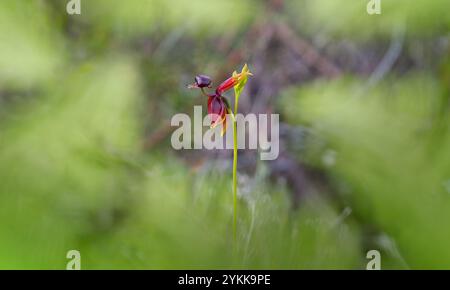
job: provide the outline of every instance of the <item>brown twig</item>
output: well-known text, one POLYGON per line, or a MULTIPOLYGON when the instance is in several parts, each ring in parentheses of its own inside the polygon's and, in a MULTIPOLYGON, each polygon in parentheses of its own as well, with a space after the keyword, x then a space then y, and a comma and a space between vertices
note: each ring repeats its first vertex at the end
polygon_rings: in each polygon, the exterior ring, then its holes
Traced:
POLYGON ((302 38, 297 34, 286 24, 281 22, 277 24, 277 34, 283 42, 297 53, 301 55, 304 60, 309 66, 314 67, 323 75, 332 78, 337 76, 341 74, 341 70, 329 60, 318 52, 310 43, 302 38))
POLYGON ((163 141, 175 128, 171 126, 170 121, 166 121, 157 129, 147 138, 145 140, 143 144, 143 149, 148 150, 152 148, 156 145, 163 141))

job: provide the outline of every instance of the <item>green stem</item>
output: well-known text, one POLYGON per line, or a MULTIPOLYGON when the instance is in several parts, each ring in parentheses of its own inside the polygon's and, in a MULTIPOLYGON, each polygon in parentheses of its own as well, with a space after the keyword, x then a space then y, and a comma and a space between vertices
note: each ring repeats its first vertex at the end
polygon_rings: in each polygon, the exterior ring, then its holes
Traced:
POLYGON ((207 97, 209 97, 207 93, 205 91, 203 87, 201 89, 202 94, 207 97))
MULTIPOLYGON (((233 157, 233 241, 236 242, 237 220, 237 164, 238 158, 237 129, 237 125, 236 118, 233 118, 233 140, 234 144, 233 157)), ((238 108, 238 101, 236 97, 235 102, 234 116, 236 116, 238 108)))

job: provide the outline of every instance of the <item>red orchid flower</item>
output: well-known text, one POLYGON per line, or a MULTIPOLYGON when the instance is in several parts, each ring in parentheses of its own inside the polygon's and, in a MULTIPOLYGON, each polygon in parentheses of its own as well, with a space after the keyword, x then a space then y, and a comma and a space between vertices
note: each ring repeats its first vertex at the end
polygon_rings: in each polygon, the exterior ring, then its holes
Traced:
POLYGON ((208 113, 211 117, 211 129, 222 123, 222 129, 221 136, 225 133, 227 128, 226 115, 228 114, 232 114, 229 104, 226 98, 222 96, 223 93, 234 87, 235 88, 243 87, 247 80, 248 76, 252 76, 248 68, 247 64, 245 64, 241 72, 242 73, 233 72, 232 76, 220 84, 217 88, 214 94, 206 94, 204 90, 205 87, 211 88, 211 78, 205 75, 199 75, 195 77, 195 83, 187 87, 192 88, 200 88, 204 95, 208 97, 208 113))

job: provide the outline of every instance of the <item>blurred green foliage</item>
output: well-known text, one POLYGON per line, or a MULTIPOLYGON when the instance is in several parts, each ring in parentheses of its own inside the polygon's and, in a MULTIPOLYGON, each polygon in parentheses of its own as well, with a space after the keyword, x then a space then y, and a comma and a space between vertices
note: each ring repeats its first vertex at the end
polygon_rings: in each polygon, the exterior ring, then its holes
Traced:
POLYGON ((64 40, 61 32, 54 28, 57 23, 51 21, 49 17, 49 7, 38 1, 2 1, 0 4, 0 86, 5 87, 20 88, 39 85, 47 81, 63 63, 64 59, 64 40))
POLYGON ((37 96, 38 100, 29 107, 22 107, 8 120, 3 123, 0 143, 1 177, 1 201, 2 239, 0 248, 3 265, 45 267, 64 258, 60 253, 70 245, 77 231, 91 231, 93 222, 105 214, 107 221, 112 218, 113 210, 127 197, 119 194, 126 178, 124 155, 131 157, 136 154, 138 133, 136 119, 133 113, 136 109, 136 75, 128 61, 115 60, 93 67, 83 67, 67 76, 66 80, 53 86, 46 96, 37 96))
POLYGON ((299 14, 297 23, 311 34, 317 34, 319 31, 342 37, 346 36, 356 40, 368 40, 375 37, 389 37, 394 32, 405 29, 409 37, 427 37, 444 33, 448 33, 450 26, 450 15, 446 12, 449 5, 449 0, 437 0, 433 1, 421 0, 410 1, 406 0, 381 0, 381 14, 373 15, 369 16, 366 12, 367 5, 370 0, 338 1, 318 0, 314 1, 306 0, 301 1, 291 1, 287 4, 291 6, 290 12, 299 14))
MULTIPOLYGON (((82 1, 82 15, 68 16, 65 12, 66 1, 0 1, 0 268, 32 268, 65 269, 67 250, 76 249, 81 252, 82 268, 276 268, 365 268, 367 248, 366 226, 392 237, 401 254, 389 253, 381 262, 389 267, 433 268, 450 266, 450 251, 446 250, 450 237, 447 225, 449 218, 450 143, 448 105, 448 64, 436 76, 429 72, 402 77, 394 76, 372 87, 364 80, 351 76, 332 82, 319 82, 283 92, 279 108, 283 119, 292 126, 308 126, 314 132, 298 159, 330 176, 338 196, 333 196, 325 189, 302 201, 298 209, 293 210, 287 187, 270 182, 264 165, 260 165, 251 185, 240 198, 237 242, 234 248, 231 237, 232 202, 231 173, 214 167, 199 171, 188 166, 167 147, 144 151, 142 147, 148 128, 155 128, 194 101, 185 91, 185 85, 199 69, 213 73, 226 62, 226 56, 210 47, 220 35, 245 33, 253 20, 264 17, 264 1, 171 1, 165 0, 133 1, 82 1), (161 43, 155 51, 147 51, 148 41, 161 43), (355 215, 346 217, 341 209, 350 205, 355 215), (326 152, 333 152, 334 162, 323 162, 326 152), (174 44, 178 38, 190 39, 178 47, 174 44)), ((360 1, 361 5, 340 7, 329 1, 293 1, 287 4, 291 22, 307 22, 305 32, 325 31, 342 33, 353 40, 361 36, 386 35, 405 18, 411 36, 420 37, 448 32, 448 16, 444 12, 445 1, 424 2, 383 1, 383 22, 374 25, 364 12, 366 1, 360 1)))
POLYGON ((450 193, 447 186, 450 174, 450 124, 448 108, 449 98, 440 82, 423 75, 411 75, 401 79, 395 78, 373 87, 361 85, 365 81, 348 78, 325 84, 317 83, 304 88, 287 93, 283 101, 290 106, 284 106, 287 118, 293 123, 310 124, 318 134, 310 139, 314 149, 302 157, 315 166, 323 167, 340 181, 346 183, 342 194, 354 204, 355 211, 368 222, 385 231, 395 239, 410 267, 417 268, 448 268, 450 264, 450 252, 446 249, 450 239, 448 224, 450 217, 450 193), (334 162, 324 162, 323 156, 330 151, 335 152, 334 162))
MULTIPOLYGON (((149 33, 166 32, 185 34, 200 38, 236 29, 246 25, 259 13, 260 6, 257 1, 252 0, 248 1, 231 0, 225 1, 215 1, 215 3, 206 3, 202 0, 179 1, 175 0, 135 0, 123 1, 98 0, 94 1, 83 1, 82 6, 83 21, 92 24, 96 33, 105 34, 113 33, 123 38, 127 38, 145 35, 149 33)), ((59 10, 65 10, 66 1, 54 1, 59 10)))

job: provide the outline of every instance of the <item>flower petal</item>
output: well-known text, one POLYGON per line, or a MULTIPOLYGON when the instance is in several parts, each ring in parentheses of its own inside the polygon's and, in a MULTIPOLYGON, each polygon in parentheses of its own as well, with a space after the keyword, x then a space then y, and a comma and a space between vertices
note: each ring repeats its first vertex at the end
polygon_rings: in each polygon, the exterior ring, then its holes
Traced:
POLYGON ((234 87, 234 86, 236 82, 236 78, 235 77, 231 77, 229 78, 220 84, 216 90, 216 93, 219 95, 221 95, 228 90, 234 87))
POLYGON ((247 82, 248 76, 254 75, 250 72, 247 64, 245 64, 242 69, 240 73, 237 73, 235 70, 232 75, 232 76, 220 84, 216 91, 216 94, 221 95, 228 90, 234 87, 236 89, 240 92, 243 88, 247 82))
POLYGON ((223 100, 223 98, 217 95, 213 95, 215 96, 210 96, 208 100, 208 114, 210 114, 211 122, 211 126, 215 126, 220 123, 223 122, 223 117, 226 113, 227 106, 223 100))

